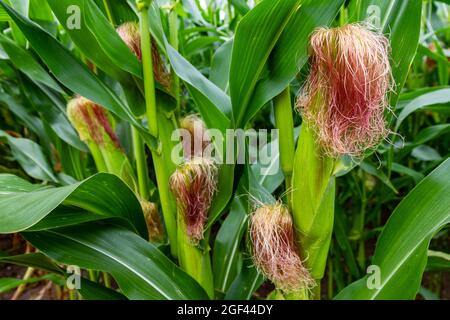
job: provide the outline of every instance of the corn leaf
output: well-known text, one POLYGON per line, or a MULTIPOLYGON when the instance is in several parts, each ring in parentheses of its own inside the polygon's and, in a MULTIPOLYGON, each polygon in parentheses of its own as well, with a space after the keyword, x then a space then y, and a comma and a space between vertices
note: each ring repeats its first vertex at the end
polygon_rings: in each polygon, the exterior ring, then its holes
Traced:
MULTIPOLYGON (((266 103, 282 92, 296 76, 308 60, 309 37, 316 28, 330 25, 337 14, 344 1, 342 0, 321 1, 313 0, 302 0, 300 8, 289 21, 281 34, 266 63, 264 72, 258 81, 255 88, 253 95, 245 112, 243 123, 250 121, 266 103)), ((240 54, 245 55, 249 54, 247 48, 241 48, 240 54)), ((253 77, 253 70, 248 74, 253 77)), ((266 24, 272 24, 271 21, 266 24)), ((247 69, 241 69, 241 72, 247 69)))
POLYGON ((450 187, 450 159, 448 159, 424 179, 405 197, 391 215, 378 240, 372 263, 380 269, 380 283, 375 287, 368 287, 369 278, 375 275, 368 275, 350 285, 338 294, 335 299, 414 299, 420 287, 422 274, 426 267, 428 246, 433 235, 450 222, 450 198, 447 191, 450 187))
POLYGON ((287 24, 298 10, 300 6, 300 1, 296 0, 279 0, 275 1, 263 1, 247 14, 239 23, 234 40, 230 73, 230 93, 232 104, 234 119, 236 127, 241 127, 245 125, 244 116, 257 83, 262 74, 271 52, 276 44, 287 24))
POLYGON ((29 176, 39 180, 45 181, 58 182, 58 178, 56 177, 52 167, 42 149, 38 144, 31 140, 23 138, 15 138, 0 129, 0 138, 5 138, 10 147, 12 154, 29 176))
MULTIPOLYGON (((0 191, 0 197, 2 208, 0 215, 0 233, 12 233, 26 230, 52 214, 55 209, 62 204, 74 206, 85 210, 96 215, 98 219, 113 218, 122 219, 131 230, 139 233, 142 237, 147 238, 147 229, 140 204, 133 192, 115 175, 100 173, 76 184, 55 188, 38 188, 14 176, 6 174, 0 175, 1 186, 0 191)), ((49 224, 47 228, 60 226, 57 218, 53 220, 56 224, 49 224)), ((77 219, 76 215, 67 215, 64 219, 77 219)), ((84 214, 80 209, 79 213, 84 214)))
POLYGON ((207 299, 206 293, 196 282, 179 268, 153 245, 132 232, 121 227, 98 223, 91 223, 77 226, 56 229, 40 232, 30 232, 24 233, 25 238, 40 250, 53 259, 59 262, 72 265, 77 265, 83 268, 105 271, 111 274, 117 282, 122 292, 130 299, 207 299))

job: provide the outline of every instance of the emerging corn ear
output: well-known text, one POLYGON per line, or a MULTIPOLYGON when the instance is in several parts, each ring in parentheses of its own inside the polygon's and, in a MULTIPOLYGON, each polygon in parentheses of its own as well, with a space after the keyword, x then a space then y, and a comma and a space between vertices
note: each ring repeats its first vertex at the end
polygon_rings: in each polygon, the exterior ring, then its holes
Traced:
POLYGON ((170 186, 173 193, 177 200, 178 216, 177 223, 178 257, 181 267, 189 274, 200 283, 211 298, 214 296, 214 291, 213 278, 209 250, 206 240, 204 245, 200 246, 200 242, 204 237, 204 228, 217 184, 217 168, 212 160, 204 158, 194 158, 187 161, 176 170, 170 179, 170 186))
POLYGON ((120 144, 120 142, 111 125, 109 120, 107 111, 102 107, 83 97, 79 96, 69 101, 67 108, 67 114, 69 119, 79 134, 81 140, 87 144, 91 152, 97 167, 98 171, 112 173, 120 177, 136 192, 136 185, 133 171, 131 165, 120 144))
POLYGON ((298 251, 292 218, 287 207, 279 203, 271 205, 263 205, 257 208, 252 215, 250 221, 250 235, 253 247, 253 259, 256 266, 260 269, 263 274, 275 284, 276 288, 281 290, 286 293, 298 292, 302 290, 307 290, 314 286, 314 282, 308 271, 304 266, 298 251))
POLYGON ((203 237, 204 224, 206 223, 208 211, 211 205, 214 194, 216 190, 218 170, 213 161, 209 159, 196 157, 187 161, 177 169, 170 179, 170 186, 173 193, 177 200, 177 205, 183 219, 188 237, 194 243, 198 243, 203 237))
MULTIPOLYGON (((335 178, 333 174, 336 161, 341 155, 362 156, 367 149, 374 147, 389 133, 385 126, 384 113, 388 107, 387 94, 391 86, 391 73, 388 54, 388 41, 383 35, 376 33, 361 25, 349 25, 331 29, 321 28, 314 32, 311 38, 311 71, 296 105, 301 112, 303 121, 294 161, 292 204, 293 216, 298 236, 302 257, 307 259, 306 264, 316 282, 323 278, 333 228, 335 191, 335 178)), ((321 298, 318 285, 313 298, 321 298)))
POLYGON ((342 27, 329 29, 321 28, 315 31, 311 38, 311 71, 301 94, 297 102, 297 106, 301 111, 304 120, 308 122, 315 132, 319 142, 326 154, 332 157, 338 157, 345 154, 356 156, 360 156, 369 148, 375 147, 388 133, 385 123, 384 113, 388 107, 387 93, 391 87, 392 78, 388 52, 389 42, 385 36, 370 30, 363 25, 347 25, 342 27))

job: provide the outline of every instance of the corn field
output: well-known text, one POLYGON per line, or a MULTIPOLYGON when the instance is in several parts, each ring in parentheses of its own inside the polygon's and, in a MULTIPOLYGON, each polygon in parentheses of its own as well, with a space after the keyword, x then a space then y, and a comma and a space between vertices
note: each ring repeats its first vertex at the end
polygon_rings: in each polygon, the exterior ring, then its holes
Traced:
POLYGON ((450 46, 450 1, 444 0, 36 0, 0 0, 0 299, 103 300, 416 300, 450 300, 450 46))

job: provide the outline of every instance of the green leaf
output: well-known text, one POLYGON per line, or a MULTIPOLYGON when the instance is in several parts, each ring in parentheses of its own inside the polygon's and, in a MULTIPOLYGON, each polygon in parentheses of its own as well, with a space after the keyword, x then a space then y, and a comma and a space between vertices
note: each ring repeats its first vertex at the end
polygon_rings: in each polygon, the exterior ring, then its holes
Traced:
POLYGON ((450 271, 450 254, 438 251, 436 251, 428 250, 428 257, 427 268, 426 266, 427 271, 450 271))
POLYGON ((250 12, 250 8, 248 5, 245 0, 230 0, 231 3, 241 15, 245 15, 249 10, 250 12))
MULTIPOLYGON (((96 39, 96 35, 91 32, 86 17, 86 13, 85 0, 47 0, 53 12, 59 21, 61 25, 70 36, 70 37, 80 51, 97 66, 111 76, 117 79, 128 79, 129 77, 125 72, 120 69, 104 51, 96 39), (79 25, 74 24, 78 18, 80 23, 79 25)), ((31 43, 32 42, 26 34, 25 35, 31 43)))
POLYGON ((126 300, 126 296, 118 292, 91 281, 83 277, 81 278, 80 289, 77 290, 81 295, 84 300, 126 300))
POLYGON ((229 116, 231 112, 229 97, 218 87, 205 77, 193 66, 172 47, 167 43, 166 48, 171 65, 177 74, 187 85, 191 94, 197 103, 200 112, 208 128, 217 128, 224 132, 226 128, 230 128, 230 121, 229 116))
POLYGON ((56 265, 55 263, 42 253, 28 253, 30 254, 25 254, 12 256, 8 256, 0 257, 0 263, 6 263, 24 266, 42 270, 46 271, 60 275, 64 274, 63 270, 56 265))
POLYGON ((88 149, 84 142, 81 141, 78 134, 69 121, 66 115, 66 107, 61 97, 56 95, 56 94, 43 85, 32 80, 32 82, 24 81, 24 94, 28 97, 30 102, 41 117, 63 141, 83 152, 88 152, 88 149))
MULTIPOLYGON (((70 274, 64 272, 56 263, 39 251, 38 253, 34 253, 11 256, 0 257, 0 263, 6 263, 30 267, 50 272, 61 276, 66 277, 70 274)), ((92 282, 82 277, 81 280, 81 286, 79 290, 84 299, 107 300, 118 300, 127 299, 123 295, 113 290, 92 282)), ((51 279, 52 275, 46 275, 51 279)))
MULTIPOLYGON (((266 71, 256 85, 253 95, 247 108, 243 123, 247 123, 257 114, 261 107, 283 91, 295 77, 308 60, 309 39, 311 34, 316 28, 330 25, 337 14, 344 1, 342 0, 333 0, 324 2, 313 0, 302 0, 300 8, 289 21, 285 27, 269 57, 265 67, 266 71)), ((244 46, 242 54, 247 54, 247 50, 244 46)), ((273 24, 271 21, 266 24, 273 24)), ((261 36, 266 36, 263 32, 261 36)))
POLYGON ((442 159, 442 157, 437 150, 429 146, 425 145, 420 145, 412 150, 411 155, 413 157, 419 160, 424 161, 438 161, 442 159))
POLYGON ((210 74, 210 80, 225 92, 227 92, 228 86, 230 69, 232 48, 233 48, 233 40, 229 40, 219 47, 212 58, 210 74))
POLYGON ((197 105, 205 123, 208 128, 216 128, 220 130, 224 133, 226 129, 231 127, 231 103, 229 97, 218 87, 204 76, 176 50, 170 45, 165 36, 163 31, 159 9, 154 1, 149 9, 149 18, 151 22, 150 27, 153 35, 158 35, 162 42, 163 47, 167 53, 171 66, 180 79, 185 82, 189 91, 197 105))
POLYGON ((35 277, 26 279, 8 278, 0 278, 0 293, 3 293, 13 289, 21 285, 25 284, 29 284, 51 279, 54 278, 54 275, 49 274, 39 277, 35 277))
POLYGON ((449 158, 418 184, 401 202, 391 215, 379 238, 371 265, 378 266, 381 274, 380 285, 372 289, 368 288, 367 283, 369 275, 353 283, 338 294, 335 299, 414 299, 419 289, 423 272, 426 266, 428 246, 432 237, 437 231, 450 222, 450 198, 447 191, 450 187, 450 159, 449 158))
POLYGON ((240 267, 239 263, 242 258, 240 247, 241 240, 247 228, 248 212, 248 202, 243 198, 244 194, 239 192, 239 188, 235 199, 231 205, 229 214, 222 224, 214 243, 213 258, 214 281, 216 289, 222 292, 227 292, 229 287, 240 271, 240 267))
POLYGON ((189 57, 200 52, 208 49, 208 47, 213 45, 217 42, 223 43, 223 39, 221 37, 217 36, 201 36, 187 42, 183 47, 185 56, 189 57))
POLYGON ((356 2, 356 21, 361 21, 365 20, 379 28, 384 33, 389 37, 391 45, 391 63, 393 76, 396 84, 395 91, 391 97, 391 105, 395 106, 397 102, 398 96, 402 89, 406 80, 409 70, 417 49, 419 40, 421 22, 422 0, 394 0, 390 1, 378 0, 369 0, 365 1, 355 0, 356 2))
POLYGON ((405 174, 413 178, 416 184, 420 182, 425 176, 421 173, 397 163, 392 163, 392 168, 391 168, 393 172, 402 173, 400 174, 405 174))
POLYGON ((79 0, 72 3, 80 2, 84 2, 84 11, 86 24, 99 45, 108 56, 116 65, 118 67, 142 79, 142 66, 136 57, 122 40, 113 27, 95 4, 88 0, 79 0))
POLYGON ((364 161, 359 164, 360 168, 369 174, 375 176, 395 193, 397 194, 398 192, 389 179, 380 169, 378 169, 371 163, 367 160, 364 161))
POLYGON ((233 112, 236 127, 241 127, 245 125, 244 116, 251 99, 253 92, 271 53, 287 24, 300 7, 300 1, 296 0, 276 0, 272 1, 263 1, 252 10, 239 22, 234 39, 230 73, 230 93, 232 102, 233 112))
POLYGON ((250 300, 252 295, 261 285, 264 281, 264 277, 258 270, 254 268, 253 263, 251 259, 245 259, 241 272, 232 284, 225 297, 225 300, 250 300))
POLYGON ((45 181, 58 182, 58 178, 54 174, 52 167, 45 155, 41 147, 33 141, 25 138, 15 138, 0 130, 0 137, 6 138, 14 157, 19 163, 28 175, 36 179, 45 181))
MULTIPOLYGON (((35 225, 50 214, 59 206, 63 203, 83 209, 97 215, 98 219, 113 218, 119 218, 129 224, 130 229, 138 232, 143 238, 147 238, 147 229, 140 204, 133 192, 117 176, 105 173, 100 173, 76 184, 55 188, 35 189, 29 192, 23 190, 23 186, 31 187, 15 176, 4 174, 0 175, 1 185, 18 184, 20 188, 8 187, 0 187, 0 201, 2 209, 0 213, 0 233, 12 233, 25 230, 35 225)), ((75 215, 67 215, 64 223, 68 223, 69 219, 80 219, 75 215)), ((56 223, 47 228, 60 226, 58 220, 52 219, 56 223)), ((80 211, 81 215, 85 211, 80 211)))
MULTIPOLYGON (((64 46, 38 25, 15 11, 1 1, 0 3, 6 10, 21 29, 33 47, 58 80, 73 91, 101 105, 115 114, 124 120, 129 122, 137 128, 152 148, 156 148, 157 144, 156 140, 148 133, 136 119, 128 107, 119 99, 115 93, 96 76, 84 65, 77 60, 64 46)), ((65 12, 67 7, 63 7, 65 12)))
POLYGON ((56 82, 33 57, 32 54, 18 45, 13 41, 0 33, 0 44, 8 55, 11 61, 16 67, 32 79, 46 85, 55 90, 63 94, 65 93, 61 88, 56 82))
POLYGON ((25 238, 40 250, 52 258, 59 262, 72 265, 77 265, 82 268, 105 271, 111 274, 117 282, 122 292, 130 299, 207 299, 206 293, 194 280, 181 270, 161 252, 157 248, 134 233, 130 231, 120 227, 97 223, 91 223, 72 227, 63 228, 40 232, 28 232, 24 234, 25 238))
POLYGON ((426 93, 417 97, 411 101, 403 108, 398 117, 396 123, 395 130, 398 130, 402 122, 411 114, 416 111, 428 106, 432 105, 441 104, 445 104, 450 102, 450 88, 446 88, 426 93))
POLYGON ((354 255, 353 250, 349 241, 348 236, 348 230, 345 219, 345 214, 343 210, 340 206, 336 206, 335 215, 335 219, 334 223, 333 232, 337 244, 341 250, 345 260, 346 265, 348 268, 352 276, 356 278, 360 278, 360 270, 354 255))
POLYGON ((8 95, 4 93, 0 93, 0 101, 4 103, 14 115, 15 115, 21 120, 22 120, 26 127, 35 133, 39 137, 41 145, 49 145, 50 143, 49 137, 47 136, 42 120, 38 117, 32 114, 34 110, 24 105, 20 100, 16 100, 13 96, 8 95))

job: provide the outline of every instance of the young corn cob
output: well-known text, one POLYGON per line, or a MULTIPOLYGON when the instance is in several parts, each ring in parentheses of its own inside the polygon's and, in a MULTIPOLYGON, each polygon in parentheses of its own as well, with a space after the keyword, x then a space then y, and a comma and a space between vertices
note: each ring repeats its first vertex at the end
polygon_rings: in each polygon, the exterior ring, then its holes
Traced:
POLYGON ((250 237, 252 242, 253 252, 253 260, 255 264, 267 278, 271 280, 277 288, 286 293, 299 292, 303 290, 307 290, 314 286, 314 282, 306 268, 304 267, 298 251, 292 217, 287 207, 279 203, 272 205, 263 205, 257 208, 252 215, 250 221, 250 237))
POLYGON ((67 108, 67 114, 69 119, 79 134, 81 140, 87 144, 91 152, 97 167, 98 171, 115 174, 123 179, 129 186, 132 190, 136 191, 136 185, 133 171, 131 165, 120 144, 120 142, 109 121, 107 111, 102 107, 83 97, 78 96, 69 101, 67 108))

